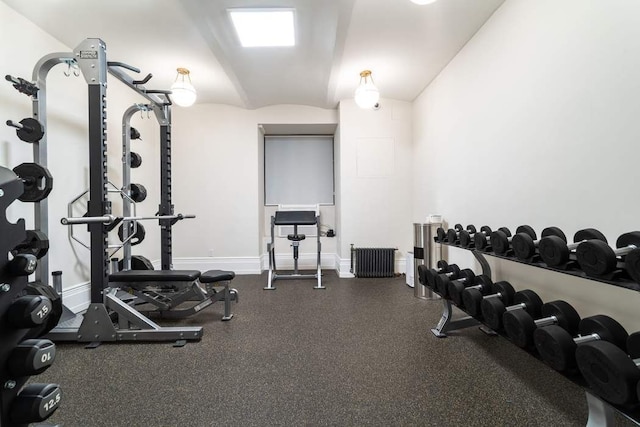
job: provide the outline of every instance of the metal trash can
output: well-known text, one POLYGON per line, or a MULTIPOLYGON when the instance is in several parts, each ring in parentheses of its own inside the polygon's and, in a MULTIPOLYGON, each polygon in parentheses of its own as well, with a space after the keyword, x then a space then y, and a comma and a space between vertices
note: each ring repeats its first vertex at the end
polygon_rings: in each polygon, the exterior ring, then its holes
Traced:
POLYGON ((441 222, 433 222, 429 223, 414 223, 414 247, 413 251, 414 263, 414 297, 422 299, 432 299, 434 296, 431 290, 419 282, 418 265, 425 265, 432 269, 436 262, 434 259, 436 251, 441 253, 441 248, 436 248, 436 244, 433 239, 434 235, 433 230, 441 225, 441 222))

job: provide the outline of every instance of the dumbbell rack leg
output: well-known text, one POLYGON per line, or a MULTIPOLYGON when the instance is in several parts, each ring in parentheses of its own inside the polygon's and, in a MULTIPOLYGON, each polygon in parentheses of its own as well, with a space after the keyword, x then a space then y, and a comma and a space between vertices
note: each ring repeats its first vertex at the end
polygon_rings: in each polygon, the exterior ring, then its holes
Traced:
POLYGON ((586 427, 611 427, 615 426, 614 409, 604 401, 590 393, 589 391, 585 391, 589 412, 586 427))
POLYGON ((441 338, 447 337, 446 333, 455 330, 475 326, 480 324, 477 320, 470 316, 467 316, 456 320, 452 320, 452 306, 450 301, 442 298, 443 304, 443 313, 441 318, 436 327, 431 329, 431 331, 436 337, 441 338))

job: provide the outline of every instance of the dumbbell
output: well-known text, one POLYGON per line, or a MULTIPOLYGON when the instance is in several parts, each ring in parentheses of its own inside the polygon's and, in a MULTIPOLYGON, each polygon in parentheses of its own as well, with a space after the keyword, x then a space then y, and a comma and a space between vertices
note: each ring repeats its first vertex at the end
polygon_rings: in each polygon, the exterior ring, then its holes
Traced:
POLYGON ((435 239, 436 243, 446 243, 447 232, 446 231, 443 227, 438 227, 436 231, 436 237, 435 239))
MULTIPOLYGON (((460 246, 466 248, 472 246, 474 242, 473 238, 477 232, 476 228, 472 225, 468 225, 466 230, 459 230, 459 236, 460 246)), ((485 232, 491 234, 491 228, 487 226, 482 226, 481 229, 485 232)))
POLYGON ((30 143, 34 143, 40 141, 43 137, 45 132, 44 128, 40 122, 36 119, 32 118, 26 118, 17 123, 11 120, 7 120, 6 123, 8 126, 13 127, 17 129, 16 133, 19 139, 26 142, 30 143))
POLYGON ((561 372, 565 372, 577 367, 575 357, 576 350, 579 345, 590 342, 600 340, 609 342, 622 349, 626 349, 628 334, 622 325, 612 318, 604 315, 595 315, 581 320, 579 326, 579 335, 575 338, 567 331, 557 325, 542 327, 535 330, 533 337, 535 346, 543 360, 554 369, 561 372))
POLYGON ((10 418, 12 422, 20 425, 44 421, 48 418, 57 410, 60 405, 62 394, 61 390, 58 384, 39 384, 33 383, 24 387, 16 397, 12 403, 10 413, 10 418))
POLYGON ((607 401, 617 405, 633 404, 638 402, 640 391, 640 333, 636 332, 628 337, 626 345, 626 351, 612 343, 607 341, 594 341, 578 346, 575 356, 578 367, 583 377, 587 382, 596 395, 607 401))
POLYGON ((425 271, 426 286, 432 289, 436 290, 436 277, 440 274, 449 274, 448 278, 449 277, 456 279, 461 272, 460 268, 455 264, 448 265, 447 266, 445 262, 446 267, 438 269, 429 269, 425 271))
POLYGON ((7 361, 7 366, 11 375, 17 377, 37 375, 43 372, 51 366, 55 360, 56 350, 55 344, 47 339, 27 339, 18 344, 11 352, 7 361))
POLYGON ((536 320, 525 310, 517 310, 505 312, 502 319, 504 328, 508 336, 514 344, 522 348, 532 347, 533 343, 533 334, 536 328, 552 325, 558 325, 573 335, 577 334, 580 321, 580 317, 576 310, 568 303, 564 301, 559 300, 546 303, 542 306, 541 313, 542 317, 536 320))
POLYGON ((35 255, 29 254, 16 254, 13 259, 9 262, 8 266, 8 270, 12 275, 17 276, 28 276, 34 273, 37 267, 37 259, 35 255))
MULTIPOLYGON (((484 227, 479 230, 481 231, 474 234, 474 247, 479 250, 490 250, 491 242, 490 237, 493 233, 489 228, 485 228, 484 227)), ((499 229, 509 234, 510 236, 510 230, 504 228, 499 229)))
POLYGON ((141 155, 135 152, 130 152, 130 167, 132 168, 136 168, 140 167, 142 163, 142 159, 141 155))
POLYGON ((543 302, 536 292, 526 289, 515 293, 512 300, 512 305, 506 305, 502 299, 498 298, 486 298, 481 301, 481 309, 483 322, 493 330, 499 330, 502 326, 502 319, 505 312, 516 310, 526 310, 532 317, 536 318, 541 317, 541 309, 543 302))
POLYGON ((473 317, 478 318, 481 316, 481 305, 483 300, 489 298, 498 298, 504 301, 506 305, 510 305, 514 294, 515 294, 515 290, 509 282, 505 281, 494 282, 493 284, 491 293, 483 295, 478 289, 473 289, 467 288, 463 293, 463 305, 466 312, 473 317))
POLYGON ((532 258, 536 255, 536 251, 542 239, 549 236, 556 236, 566 243, 566 237, 562 230, 557 227, 547 227, 542 231, 540 240, 537 240, 528 233, 518 233, 511 239, 511 246, 516 257, 520 260, 528 260, 532 258))
POLYGON ((462 269, 457 272, 453 272, 441 274, 436 275, 434 279, 434 288, 439 295, 444 298, 449 298, 448 287, 452 280, 461 280, 464 282, 472 282, 475 277, 475 273, 470 269, 462 269))
POLYGON ((577 261, 581 269, 589 276, 601 276, 612 272, 616 269, 618 261, 618 256, 623 257, 634 250, 640 248, 640 230, 623 234, 617 239, 616 244, 617 249, 613 249, 605 242, 598 240, 592 240, 581 243, 576 250, 577 261))
MULTIPOLYGON (((506 255, 510 249, 511 243, 513 238, 508 228, 503 227, 491 233, 490 238, 491 245, 494 252, 499 255, 506 255)), ((516 234, 528 234, 533 240, 538 239, 534 229, 527 225, 521 225, 516 230, 516 234)))
POLYGON ((583 242, 593 240, 599 240, 606 243, 608 239, 599 231, 592 228, 577 231, 573 238, 574 243, 570 244, 558 236, 546 236, 541 239, 538 244, 538 252, 544 263, 551 267, 558 267, 568 263, 571 259, 571 253, 583 242))
POLYGON ((447 239, 450 244, 457 244, 455 243, 462 244, 461 239, 463 230, 468 235, 476 233, 476 228, 472 225, 467 226, 466 231, 461 224, 456 224, 453 229, 449 229, 447 232, 447 239))
POLYGON ((476 276, 472 279, 468 278, 463 278, 450 281, 447 288, 447 294, 454 304, 461 307, 463 306, 463 293, 467 288, 477 289, 484 295, 491 291, 493 283, 489 277, 483 274, 476 276))
POLYGON ((6 318, 11 325, 18 329, 26 329, 36 327, 45 323, 52 312, 52 303, 50 299, 44 296, 36 295, 26 295, 18 298, 12 302, 6 313, 6 318))
MULTIPOLYGON (((418 272, 419 282, 424 286, 431 286, 429 282, 434 277, 432 272, 430 271, 431 269, 425 265, 422 264, 418 266, 418 272)), ((440 273, 449 271, 448 263, 444 260, 439 260, 436 265, 438 269, 436 270, 436 274, 440 274, 440 273)))

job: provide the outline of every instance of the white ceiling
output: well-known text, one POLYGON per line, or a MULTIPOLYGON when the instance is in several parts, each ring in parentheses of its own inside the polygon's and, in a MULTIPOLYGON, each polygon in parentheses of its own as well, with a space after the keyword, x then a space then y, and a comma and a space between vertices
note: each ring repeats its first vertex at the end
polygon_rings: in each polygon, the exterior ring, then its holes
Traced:
POLYGON ((175 79, 177 66, 191 69, 192 81, 198 92, 198 102, 227 104, 248 108, 256 108, 276 104, 301 104, 333 109, 340 100, 351 97, 359 81, 359 71, 370 69, 383 98, 412 101, 446 65, 505 0, 440 0, 431 5, 419 6, 406 0, 30 0, 1 0, 72 49, 87 37, 98 37, 106 41, 108 60, 128 63, 154 75, 147 88, 168 89, 175 79), (226 12, 230 7, 266 7, 270 6, 293 7, 296 11, 297 46, 273 48, 241 48, 226 12))

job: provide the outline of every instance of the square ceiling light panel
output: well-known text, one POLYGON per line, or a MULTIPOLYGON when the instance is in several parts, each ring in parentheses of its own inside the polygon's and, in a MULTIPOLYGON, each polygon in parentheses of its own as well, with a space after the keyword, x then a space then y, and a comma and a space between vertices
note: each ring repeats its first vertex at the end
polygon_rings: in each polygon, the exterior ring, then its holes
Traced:
POLYGON ((229 9, 230 16, 236 30, 239 39, 243 47, 252 47, 295 46, 294 14, 294 9, 284 8, 250 8, 246 9, 240 8, 229 9))

